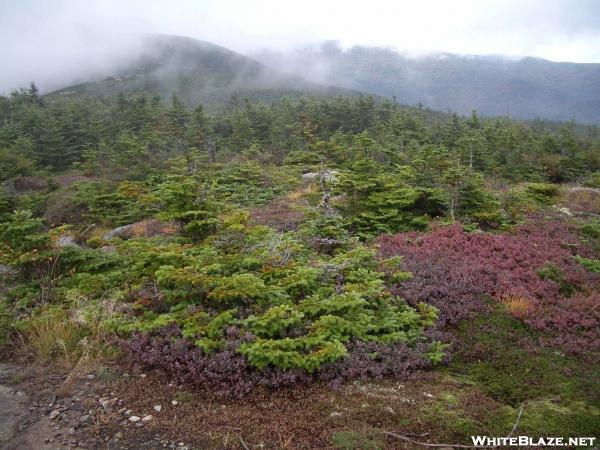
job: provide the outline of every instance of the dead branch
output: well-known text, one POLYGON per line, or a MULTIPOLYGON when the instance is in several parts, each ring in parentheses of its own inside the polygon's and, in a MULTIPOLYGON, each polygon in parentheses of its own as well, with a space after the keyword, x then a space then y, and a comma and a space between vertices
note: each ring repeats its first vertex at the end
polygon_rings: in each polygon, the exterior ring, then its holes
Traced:
POLYGON ((245 450, 250 450, 248 446, 241 435, 239 434, 238 433, 238 438, 240 442, 240 443, 245 450))
MULTIPOLYGON (((403 440, 412 444, 432 448, 466 448, 470 449, 489 448, 497 448, 500 446, 479 446, 456 444, 433 444, 421 442, 412 439, 407 436, 401 434, 395 433, 388 431, 384 431, 383 434, 399 439, 403 440)), ((520 408, 517 418, 513 427, 510 432, 506 437, 507 439, 510 438, 516 429, 520 420, 523 411, 524 403, 520 408)), ((423 436, 427 435, 429 433, 425 433, 423 436)))

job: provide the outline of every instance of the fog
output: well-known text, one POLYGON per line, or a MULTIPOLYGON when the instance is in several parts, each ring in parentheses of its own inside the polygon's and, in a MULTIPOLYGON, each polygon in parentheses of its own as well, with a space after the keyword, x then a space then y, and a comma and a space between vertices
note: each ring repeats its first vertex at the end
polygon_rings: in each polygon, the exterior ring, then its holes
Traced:
POLYGON ((443 52, 466 54, 493 54, 513 57, 534 56, 557 61, 600 62, 600 2, 593 0, 524 0, 384 1, 313 0, 293 1, 257 0, 253 1, 233 0, 0 0, 0 49, 1 53, 0 92, 4 93, 35 80, 43 93, 72 83, 106 75, 134 54, 139 45, 138 36, 144 33, 158 33, 182 35, 212 42, 245 54, 258 54, 265 51, 283 52, 328 40, 337 40, 344 49, 356 45, 383 46, 413 55, 443 52))

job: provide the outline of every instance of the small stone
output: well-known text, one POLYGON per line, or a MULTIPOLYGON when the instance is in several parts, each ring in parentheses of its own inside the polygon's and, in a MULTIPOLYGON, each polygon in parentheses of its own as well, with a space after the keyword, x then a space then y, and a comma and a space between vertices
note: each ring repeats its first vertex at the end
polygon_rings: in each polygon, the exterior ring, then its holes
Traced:
POLYGON ((394 408, 392 408, 388 406, 387 405, 384 409, 384 411, 389 412, 387 413, 393 414, 395 413, 393 409, 394 408))
POLYGON ((330 415, 330 417, 341 417, 343 414, 339 412, 332 412, 330 415))
POLYGON ((60 415, 61 411, 57 409, 50 412, 49 416, 50 420, 53 420, 60 415))
POLYGON ((126 412, 127 410, 128 409, 124 407, 118 410, 118 414, 122 414, 126 412))
POLYGON ((141 379, 142 378, 146 378, 147 375, 145 373, 141 373, 143 374, 140 374, 141 379))
POLYGON ((153 417, 152 415, 147 415, 143 417, 142 420, 143 421, 145 422, 150 421, 154 418, 153 417))
POLYGON ((130 410, 126 410, 124 413, 125 415, 130 416, 133 412, 133 411, 129 409, 130 410))
POLYGON ((86 377, 88 380, 92 380, 95 379, 95 375, 93 374, 90 374, 86 375, 86 377))
POLYGON ((68 433, 71 435, 75 435, 76 430, 75 427, 71 427, 68 429, 68 433))
POLYGON ((138 422, 142 419, 138 416, 132 416, 127 419, 131 422, 138 422))
POLYGON ((91 415, 86 414, 84 415, 82 415, 79 419, 79 421, 83 423, 89 421, 91 417, 89 416, 91 415))
POLYGON ((173 406, 177 406, 178 405, 178 401, 176 400, 172 400, 171 403, 173 406))
POLYGON ((157 412, 160 412, 162 408, 162 406, 160 405, 156 405, 152 408, 157 412))
POLYGON ((119 440, 123 438, 123 433, 119 431, 119 432, 116 433, 113 438, 115 440, 119 440))

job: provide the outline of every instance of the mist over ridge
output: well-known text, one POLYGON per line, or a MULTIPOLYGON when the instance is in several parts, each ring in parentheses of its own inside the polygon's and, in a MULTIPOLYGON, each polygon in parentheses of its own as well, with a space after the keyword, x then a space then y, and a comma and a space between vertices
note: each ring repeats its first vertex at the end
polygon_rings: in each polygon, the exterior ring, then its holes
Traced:
POLYGON ((423 104, 434 109, 449 110, 468 115, 473 109, 486 116, 505 115, 521 119, 529 119, 542 117, 554 120, 576 120, 600 124, 600 64, 566 63, 553 62, 541 58, 494 55, 463 55, 444 53, 401 53, 391 48, 356 46, 344 49, 335 40, 303 47, 287 52, 262 51, 252 55, 266 65, 301 75, 312 81, 337 85, 390 98, 405 104, 423 104))

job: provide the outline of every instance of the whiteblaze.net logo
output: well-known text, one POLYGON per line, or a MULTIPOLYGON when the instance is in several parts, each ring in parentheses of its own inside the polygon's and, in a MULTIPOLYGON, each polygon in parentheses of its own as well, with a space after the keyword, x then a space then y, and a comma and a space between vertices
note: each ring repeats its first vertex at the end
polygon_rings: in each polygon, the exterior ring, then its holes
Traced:
POLYGON ((479 447, 593 447, 596 441, 596 437, 546 437, 534 438, 527 436, 501 437, 477 436, 471 436, 472 441, 474 446, 479 447))

